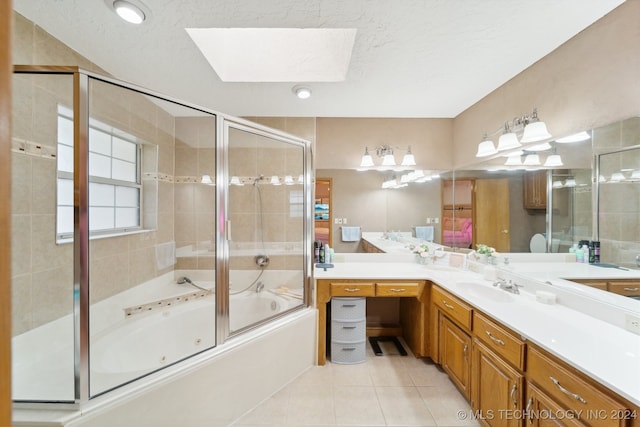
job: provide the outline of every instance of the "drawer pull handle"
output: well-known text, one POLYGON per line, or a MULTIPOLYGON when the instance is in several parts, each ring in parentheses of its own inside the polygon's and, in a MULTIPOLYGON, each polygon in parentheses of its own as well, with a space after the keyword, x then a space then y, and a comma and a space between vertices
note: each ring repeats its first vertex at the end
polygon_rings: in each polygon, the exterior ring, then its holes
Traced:
POLYGON ((517 400, 515 394, 517 390, 517 384, 514 384, 510 393, 510 397, 513 403, 515 408, 517 408, 517 400))
POLYGON ((344 288, 345 292, 359 292, 360 290, 360 288, 344 288))
POLYGON ((407 290, 403 288, 393 288, 389 290, 392 292, 404 292, 407 290))
POLYGON ((528 414, 527 416, 529 420, 529 424, 533 424, 533 418, 530 411, 533 404, 533 397, 530 397, 528 401, 525 409, 525 413, 528 414))
POLYGON ((354 304, 342 304, 342 307, 351 308, 356 307, 356 305, 354 304))
POLYGON ((354 329, 357 327, 355 326, 344 326, 341 328, 346 329, 354 329))
POLYGON ((468 358, 468 344, 465 344, 463 349, 464 359, 467 360, 468 358))
POLYGON ((448 308, 453 310, 454 309, 456 308, 452 305, 448 304, 446 300, 442 300, 443 305, 448 308))
POLYGON ((354 347, 345 347, 341 349, 344 351, 354 351, 357 349, 354 347))
POLYGON ((494 337, 489 331, 485 331, 488 337, 497 344, 503 346, 505 345, 505 342, 502 340, 494 337))
POLYGON ((584 404, 586 404, 587 403, 585 399, 580 396, 579 394, 573 393, 568 390, 562 386, 558 380, 551 376, 550 375, 550 380, 554 383, 561 392, 567 395, 584 404))
POLYGON ((636 291, 640 290, 640 288, 637 287, 631 288, 624 287, 626 288, 622 288, 626 291, 636 291))

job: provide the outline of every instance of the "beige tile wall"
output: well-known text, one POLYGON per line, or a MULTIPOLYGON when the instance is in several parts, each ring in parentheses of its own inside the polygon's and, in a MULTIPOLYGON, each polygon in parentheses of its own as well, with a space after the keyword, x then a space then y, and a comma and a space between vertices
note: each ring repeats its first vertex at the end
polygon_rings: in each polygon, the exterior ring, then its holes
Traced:
MULTIPOLYGON (((174 240, 174 120, 172 116, 142 96, 123 89, 115 89, 104 83, 91 83, 91 116, 120 129, 131 133, 158 148, 147 151, 153 160, 157 157, 157 170, 164 179, 143 182, 146 193, 153 193, 157 187, 157 200, 145 199, 145 219, 155 218, 157 230, 134 235, 94 240, 90 241, 90 265, 91 301, 95 302, 172 270, 173 266, 160 270, 156 266, 155 245, 174 240)), ((45 157, 13 152, 12 190, 13 204, 12 250, 13 333, 18 334, 70 313, 73 301, 73 245, 55 243, 56 163, 54 156, 45 157)), ((64 76, 19 76, 14 81, 14 144, 17 139, 35 142, 54 154, 57 138, 57 103, 72 105, 72 78, 64 76)), ((99 68, 15 13, 14 63, 25 64, 77 65, 87 69, 100 72, 99 68)), ((149 158, 145 158, 145 165, 149 165, 149 158)), ((155 163, 150 169, 156 170, 155 163)))

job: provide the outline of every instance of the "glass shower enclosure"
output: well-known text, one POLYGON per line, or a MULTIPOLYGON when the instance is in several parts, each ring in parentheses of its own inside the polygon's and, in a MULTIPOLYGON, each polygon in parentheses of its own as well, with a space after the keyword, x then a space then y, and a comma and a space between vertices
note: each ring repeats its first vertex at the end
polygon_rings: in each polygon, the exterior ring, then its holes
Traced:
POLYGON ((309 305, 311 262, 307 241, 311 228, 310 150, 308 141, 240 119, 169 98, 142 88, 73 67, 15 66, 13 88, 12 188, 13 400, 20 402, 50 402, 78 404, 207 351, 214 352, 235 336, 309 305))

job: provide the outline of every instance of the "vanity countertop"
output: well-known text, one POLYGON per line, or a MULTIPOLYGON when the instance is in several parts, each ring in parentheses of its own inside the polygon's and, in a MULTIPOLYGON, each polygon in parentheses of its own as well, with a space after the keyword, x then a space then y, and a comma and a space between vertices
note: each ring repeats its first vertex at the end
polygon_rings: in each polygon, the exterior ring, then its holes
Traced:
MULTIPOLYGON (((540 303, 535 300, 535 290, 547 290, 561 292, 559 288, 539 282, 527 287, 519 295, 505 294, 511 296, 508 301, 486 297, 484 292, 477 292, 482 287, 489 289, 488 293, 497 291, 482 275, 471 271, 436 265, 421 265, 414 262, 404 262, 398 259, 383 261, 385 254, 372 254, 371 262, 366 262, 361 255, 352 262, 335 262, 334 267, 326 270, 316 269, 314 273, 315 279, 363 279, 430 280, 476 307, 556 356, 619 394, 635 404, 640 406, 640 336, 615 325, 561 303, 550 305, 540 303)), ((610 272, 616 274, 616 278, 637 278, 637 272, 611 271, 616 269, 602 268, 604 276, 600 274, 597 267, 587 265, 573 266, 568 263, 511 263, 509 269, 538 280, 569 278, 611 278, 610 272), (547 264, 553 264, 547 271, 547 264)), ((591 311, 595 305, 589 304, 591 311)), ((636 313, 640 318, 640 309, 636 313)))

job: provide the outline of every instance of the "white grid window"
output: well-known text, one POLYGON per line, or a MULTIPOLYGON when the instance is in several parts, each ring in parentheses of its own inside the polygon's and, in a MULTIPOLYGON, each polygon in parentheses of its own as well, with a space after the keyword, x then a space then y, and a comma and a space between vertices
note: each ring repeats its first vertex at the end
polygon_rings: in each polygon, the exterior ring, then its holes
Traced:
MULTIPOLYGON (((89 133, 89 229, 91 235, 121 233, 141 229, 141 205, 142 189, 140 176, 141 164, 141 146, 134 138, 117 129, 91 119, 89 133)), ((57 236, 59 240, 73 238, 73 129, 72 112, 64 107, 58 107, 58 157, 57 214, 57 236)))

